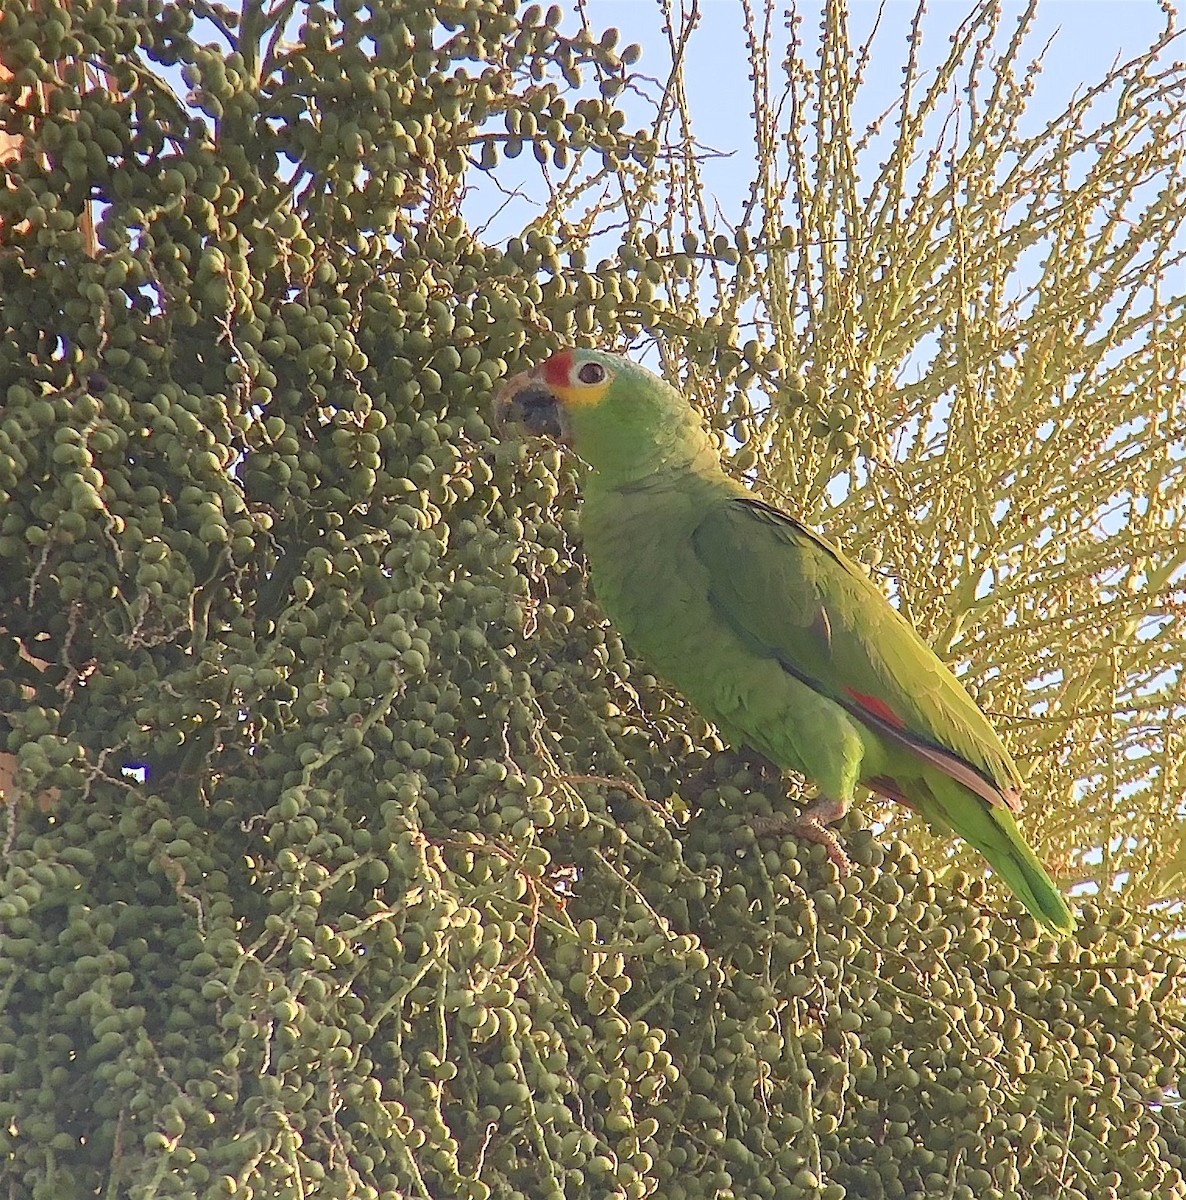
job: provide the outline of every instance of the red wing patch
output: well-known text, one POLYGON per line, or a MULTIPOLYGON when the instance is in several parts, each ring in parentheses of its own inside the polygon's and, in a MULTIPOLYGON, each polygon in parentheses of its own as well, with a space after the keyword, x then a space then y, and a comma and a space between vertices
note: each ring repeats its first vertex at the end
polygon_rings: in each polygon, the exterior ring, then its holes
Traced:
POLYGON ((543 365, 543 373, 546 383, 553 388, 566 388, 571 386, 570 378, 572 366, 572 352, 568 350, 559 352, 548 359, 543 365))
POLYGON ((844 691, 863 708, 881 720, 898 729, 906 728, 906 722, 894 712, 887 703, 876 697, 858 692, 854 689, 845 687, 844 691))

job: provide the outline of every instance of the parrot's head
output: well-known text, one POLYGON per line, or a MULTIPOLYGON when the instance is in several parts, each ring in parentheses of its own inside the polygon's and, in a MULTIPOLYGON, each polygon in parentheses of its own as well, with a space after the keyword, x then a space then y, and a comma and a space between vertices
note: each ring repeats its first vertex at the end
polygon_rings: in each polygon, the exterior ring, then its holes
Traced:
POLYGON ((573 448, 596 472, 622 479, 640 478, 670 464, 685 464, 711 448, 700 417, 682 395, 657 375, 619 355, 602 350, 578 348, 562 350, 540 364, 507 380, 494 400, 497 424, 504 430, 516 427, 534 435, 549 437, 573 448))
POLYGON ((599 408, 614 390, 621 375, 645 375, 656 384, 660 382, 641 368, 618 355, 599 350, 573 349, 560 351, 534 368, 520 373, 507 380, 496 398, 496 416, 501 427, 517 426, 531 434, 550 437, 565 443, 570 443, 574 426, 573 415, 577 410, 599 408))

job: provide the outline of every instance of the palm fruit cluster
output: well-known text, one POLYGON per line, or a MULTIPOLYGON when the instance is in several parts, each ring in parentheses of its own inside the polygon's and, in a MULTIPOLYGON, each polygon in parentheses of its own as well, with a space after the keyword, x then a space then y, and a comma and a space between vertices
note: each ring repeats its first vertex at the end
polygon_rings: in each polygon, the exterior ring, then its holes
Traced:
POLYGON ((20 145, 0 197, 0 714, 16 777, 0 809, 0 1188, 7 1197, 517 1197, 1074 1198, 1183 1196, 1181 960, 1113 917, 1087 912, 1080 942, 1055 946, 975 879, 935 880, 900 844, 848 826, 855 871, 842 881, 815 846, 755 843, 748 820, 785 802, 780 786, 722 752, 708 727, 627 656, 591 601, 580 557, 575 466, 550 449, 497 443, 486 423, 490 389, 509 367, 571 340, 674 325, 635 239, 595 270, 544 227, 495 248, 472 234, 461 205, 463 182, 527 147, 550 165, 588 161, 590 172, 646 173, 657 148, 613 107, 635 50, 560 29, 559 13, 502 2, 309 5, 282 30, 212 4, 7 2, 0 17, 0 122, 20 145))

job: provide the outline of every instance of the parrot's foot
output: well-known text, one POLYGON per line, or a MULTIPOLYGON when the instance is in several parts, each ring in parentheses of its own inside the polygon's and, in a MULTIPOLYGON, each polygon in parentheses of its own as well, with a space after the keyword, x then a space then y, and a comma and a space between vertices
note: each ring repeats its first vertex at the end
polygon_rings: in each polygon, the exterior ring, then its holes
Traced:
POLYGON ((803 838, 823 846, 829 859, 836 867, 841 877, 847 877, 851 870, 851 863, 837 834, 818 818, 804 813, 795 824, 795 832, 803 838))
POLYGON ((850 873, 851 863, 837 834, 827 826, 845 815, 847 807, 843 802, 826 797, 820 797, 797 817, 782 815, 768 817, 757 815, 750 821, 755 835, 762 838, 789 832, 799 837, 823 846, 829 859, 836 867, 842 878, 850 873))

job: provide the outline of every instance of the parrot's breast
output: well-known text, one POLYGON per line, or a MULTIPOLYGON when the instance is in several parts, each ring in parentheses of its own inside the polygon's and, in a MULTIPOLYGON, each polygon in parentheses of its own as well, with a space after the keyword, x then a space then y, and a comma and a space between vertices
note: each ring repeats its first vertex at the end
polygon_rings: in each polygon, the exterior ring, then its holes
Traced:
POLYGON ((670 482, 655 480, 644 486, 611 490, 588 486, 582 516, 583 539, 598 602, 629 648, 678 691, 735 746, 749 745, 784 768, 827 779, 855 769, 849 759, 864 759, 871 772, 883 769, 879 739, 836 704, 784 669, 776 657, 748 641, 723 619, 714 600, 710 570, 697 553, 693 535, 715 506, 732 503, 742 491, 723 474, 718 479, 685 472, 670 482))
POLYGON ((769 660, 759 661, 720 621, 711 603, 709 575, 695 553, 691 537, 707 506, 727 498, 713 482, 687 476, 668 487, 657 481, 642 487, 601 492, 590 486, 582 513, 583 538, 597 601, 630 650, 676 688, 732 742, 754 742, 755 693, 763 673, 780 674, 769 660))

